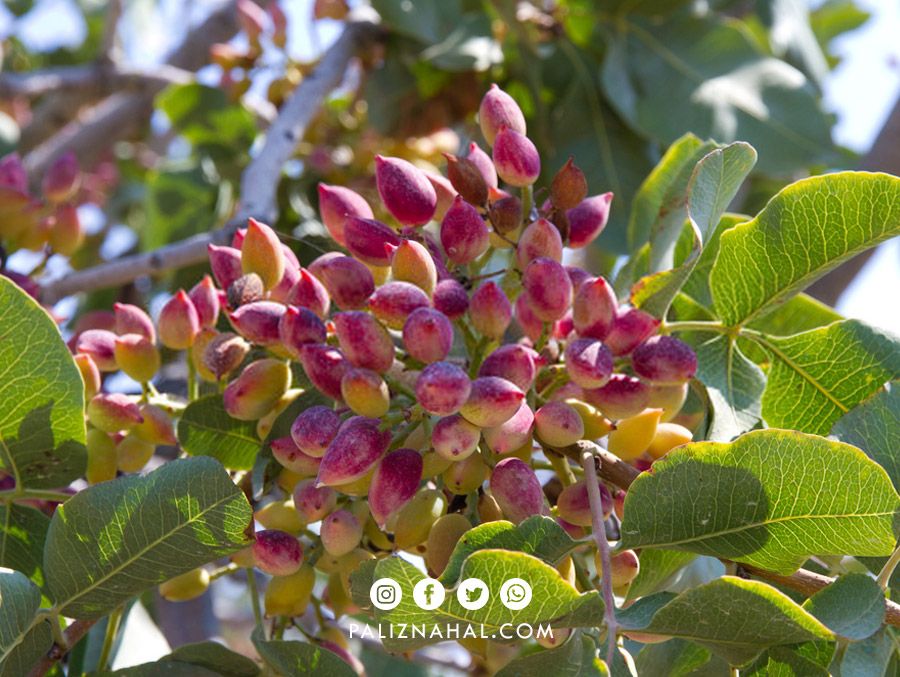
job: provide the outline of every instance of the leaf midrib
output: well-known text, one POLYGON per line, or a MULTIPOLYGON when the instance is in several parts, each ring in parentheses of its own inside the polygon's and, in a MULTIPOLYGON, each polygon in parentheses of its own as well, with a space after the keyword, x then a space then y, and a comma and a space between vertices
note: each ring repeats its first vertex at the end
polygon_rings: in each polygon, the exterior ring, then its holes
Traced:
POLYGON ((831 402, 841 410, 842 414, 846 414, 850 409, 834 396, 804 369, 787 355, 775 344, 771 342, 762 334, 758 335, 754 334, 747 337, 756 341, 765 348, 771 351, 776 357, 793 370, 817 390, 831 402))
POLYGON ((884 512, 850 513, 803 515, 789 515, 758 522, 750 523, 736 527, 725 529, 695 537, 666 542, 653 542, 651 546, 644 547, 663 548, 710 540, 721 536, 740 532, 770 525, 784 523, 792 521, 813 520, 844 518, 868 518, 892 516, 897 512, 894 510, 884 512))

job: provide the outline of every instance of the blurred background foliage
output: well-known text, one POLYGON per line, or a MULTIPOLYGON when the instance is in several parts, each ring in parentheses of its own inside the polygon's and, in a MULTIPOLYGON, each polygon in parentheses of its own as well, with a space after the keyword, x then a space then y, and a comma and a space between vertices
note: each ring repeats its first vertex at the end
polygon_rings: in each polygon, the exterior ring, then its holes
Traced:
MULTIPOLYGON (((669 144, 686 132, 723 142, 746 140, 759 149, 760 161, 736 208, 752 214, 781 186, 803 175, 855 165, 854 155, 831 142, 834 119, 822 106, 822 80, 838 61, 828 50, 833 39, 863 23, 867 15, 848 0, 828 0, 811 11, 806 0, 559 0, 552 2, 453 0, 371 0, 386 30, 385 37, 348 75, 344 86, 325 106, 301 143, 281 185, 279 230, 294 235, 293 248, 307 261, 329 246, 316 222, 315 185, 320 181, 349 185, 367 195, 373 195, 372 163, 375 153, 404 156, 436 172, 445 164, 441 152, 464 153, 469 141, 482 143, 474 115, 482 93, 494 81, 515 97, 527 115, 530 133, 545 159, 544 172, 548 178, 572 155, 587 174, 592 193, 615 192, 611 222, 595 246, 594 263, 607 271, 628 248, 626 228, 632 196, 669 144)), ((254 142, 292 90, 310 73, 315 61, 293 58, 269 33, 257 41, 240 34, 200 72, 197 83, 171 85, 159 94, 140 131, 99 151, 93 168, 107 177, 97 210, 88 215, 90 239, 70 264, 79 268, 134 250, 154 248, 219 226, 235 208, 240 174, 254 150, 254 142)), ((4 41, 4 70, 12 72, 95 63, 103 44, 108 3, 81 1, 86 32, 80 44, 46 51, 30 50, 13 34, 4 41)), ((13 97, 2 101, 1 145, 25 156, 59 127, 59 106, 51 92, 34 100, 13 97)), ((360 9, 338 0, 318 1, 305 29, 311 43, 319 39, 318 19, 330 29, 360 9)), ((95 104, 101 91, 73 91, 65 113, 95 104)), ((91 295, 80 309, 104 306, 129 290, 111 290, 91 295)), ((20 0, 5 5, 14 16, 26 16, 34 3, 20 0)), ((50 263, 47 274, 63 275, 68 263, 50 263)), ((177 272, 177 281, 196 278, 196 270, 177 272)), ((128 7, 133 21, 140 8, 128 7)))

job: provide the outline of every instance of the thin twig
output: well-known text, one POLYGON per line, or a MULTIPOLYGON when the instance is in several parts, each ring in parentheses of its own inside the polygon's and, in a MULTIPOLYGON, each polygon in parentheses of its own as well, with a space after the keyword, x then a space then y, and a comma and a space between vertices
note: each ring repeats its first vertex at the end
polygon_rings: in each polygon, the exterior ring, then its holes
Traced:
POLYGON ((153 251, 123 258, 70 274, 42 286, 42 298, 45 303, 53 303, 70 294, 123 285, 141 277, 200 263, 206 259, 208 244, 227 244, 236 229, 250 217, 270 222, 277 218, 277 189, 283 165, 292 156, 297 145, 328 94, 340 84, 351 60, 361 47, 376 35, 377 27, 367 20, 349 24, 340 39, 327 51, 314 71, 304 79, 281 110, 268 132, 262 149, 245 170, 241 179, 241 203, 237 213, 224 227, 211 233, 204 233, 153 251))
MULTIPOLYGON (((741 569, 750 574, 765 581, 778 584, 801 593, 807 596, 812 596, 835 581, 835 579, 827 576, 803 569, 797 571, 789 575, 779 574, 745 564, 740 564, 741 569)), ((886 608, 885 615, 885 622, 896 627, 900 627, 900 605, 885 599, 886 608)))
POLYGON ((606 660, 608 665, 612 665, 617 645, 617 623, 615 611, 615 601, 612 588, 610 546, 607 539, 603 509, 596 467, 597 458, 589 448, 582 452, 581 461, 588 490, 588 495, 591 513, 592 531, 602 563, 601 586, 604 605, 604 619, 607 630, 607 637, 608 647, 606 660))
POLYGON ((34 501, 36 500, 54 502, 63 502, 71 498, 74 494, 63 491, 59 491, 24 488, 0 491, 0 503, 19 501, 34 501))
POLYGON ((71 647, 73 647, 90 629, 99 619, 92 619, 90 620, 78 620, 72 623, 65 631, 65 647, 55 642, 48 652, 32 669, 30 673, 30 677, 43 677, 53 666, 58 661, 64 657, 71 647))

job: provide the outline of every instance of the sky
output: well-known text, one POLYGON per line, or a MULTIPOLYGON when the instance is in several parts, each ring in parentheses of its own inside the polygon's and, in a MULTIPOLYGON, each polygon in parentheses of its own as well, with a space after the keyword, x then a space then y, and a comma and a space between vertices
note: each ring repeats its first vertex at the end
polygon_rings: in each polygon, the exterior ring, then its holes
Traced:
MULTIPOLYGON (((833 138, 839 143, 861 153, 868 149, 884 122, 900 92, 900 0, 856 0, 857 4, 872 14, 870 21, 859 29, 835 41, 832 48, 844 60, 825 81, 825 107, 838 116, 833 138)), ((166 28, 175 25, 184 25, 203 16, 216 2, 209 0, 190 2, 179 0, 131 0, 127 5, 128 21, 123 22, 123 43, 130 48, 126 59, 137 64, 153 64, 181 38, 166 28)), ((884 290, 900 290, 900 238, 881 246, 839 301, 838 311, 900 335, 900 312, 885 307, 884 290)), ((34 48, 76 45, 84 38, 85 26, 73 0, 38 0, 34 9, 14 27, 18 35, 34 48)), ((289 50, 295 58, 309 58, 332 40, 340 29, 335 22, 325 21, 313 26, 310 21, 312 0, 293 0, 283 3, 290 18, 289 50)), ((10 16, 0 4, 0 37, 11 29, 10 16)), ((824 0, 809 0, 814 7, 824 0)))

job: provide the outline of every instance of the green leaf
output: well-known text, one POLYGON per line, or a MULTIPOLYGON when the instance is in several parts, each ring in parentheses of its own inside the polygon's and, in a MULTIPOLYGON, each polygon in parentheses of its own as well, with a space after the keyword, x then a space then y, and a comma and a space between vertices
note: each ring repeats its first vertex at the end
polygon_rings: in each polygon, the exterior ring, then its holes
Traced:
POLYGON ((89 487, 58 508, 51 521, 44 552, 44 569, 50 595, 66 616, 77 618, 97 618, 133 596, 161 582, 244 547, 251 541, 245 533, 251 524, 252 512, 247 500, 218 462, 210 458, 192 458, 172 461, 145 476, 125 476, 89 487))
POLYGON ((424 665, 407 660, 403 655, 393 655, 385 652, 376 645, 370 647, 364 644, 358 656, 365 668, 367 677, 433 677, 433 673, 424 665))
POLYGON ((785 302, 771 312, 751 322, 748 326, 768 334, 778 336, 788 336, 827 325, 845 319, 833 309, 814 298, 804 293, 800 293, 785 302))
MULTIPOLYGON (((696 644, 680 639, 673 639, 665 642, 646 645, 635 657, 635 665, 638 675, 664 675, 668 677, 684 677, 709 674, 704 668, 710 666, 712 655, 710 651, 696 644)), ((727 675, 728 666, 719 662, 717 666, 726 668, 725 675, 727 675)))
POLYGON ((800 71, 782 61, 761 54, 745 25, 708 15, 702 18, 683 16, 660 23, 625 17, 615 23, 603 65, 602 79, 607 98, 631 126, 661 143, 671 143, 687 130, 723 142, 742 140, 766 151, 760 159, 760 170, 767 173, 785 173, 831 157, 830 121, 818 103, 815 91, 800 71))
MULTIPOLYGON (((750 322, 748 327, 766 334, 777 336, 785 336, 792 335, 834 323, 844 318, 828 306, 804 293, 800 293, 792 297, 772 311, 750 322)), ((739 338, 739 344, 747 356, 754 362, 761 365, 767 365, 770 357, 759 345, 747 339, 739 338)))
POLYGON ((258 666, 250 659, 229 649, 221 644, 210 641, 182 645, 161 660, 170 660, 210 669, 223 677, 254 677, 260 673, 258 666))
POLYGON ((835 38, 864 24, 871 15, 851 0, 827 0, 812 11, 810 15, 811 28, 824 49, 828 47, 829 43, 835 38))
POLYGON ((413 4, 404 0, 373 0, 371 4, 381 17, 387 28, 406 37, 427 44, 434 44, 440 42, 456 28, 461 17, 461 3, 457 0, 445 0, 441 2, 413 4))
POLYGON ((706 154, 717 147, 713 141, 703 141, 695 135, 689 132, 673 142, 660 160, 640 186, 633 200, 628 226, 628 237, 629 249, 633 251, 650 240, 651 233, 663 227, 656 224, 666 223, 668 227, 677 227, 679 231, 685 220, 684 211, 687 187, 697 162, 706 154), (675 223, 667 223, 671 218, 675 223))
POLYGON ((770 0, 761 6, 761 11, 769 29, 769 41, 774 54, 795 66, 806 74, 820 88, 830 70, 824 53, 810 25, 810 12, 808 4, 802 0, 770 0))
POLYGON ((52 644, 50 623, 46 620, 36 621, 36 616, 41 600, 41 594, 37 587, 21 573, 16 571, 0 570, 0 677, 20 677, 29 673, 32 666, 45 654, 52 644))
POLYGON ((675 11, 684 5, 688 4, 689 0, 608 0, 604 3, 604 9, 611 12, 625 12, 631 14, 638 14, 656 16, 670 13, 675 11))
POLYGON ((197 665, 162 659, 162 660, 124 668, 111 672, 94 673, 95 677, 157 677, 162 674, 168 677, 219 677, 219 673, 197 665))
POLYGON ((576 543, 554 519, 546 516, 531 516, 517 526, 504 520, 493 521, 476 526, 464 534, 455 547, 440 580, 446 585, 453 585, 457 583, 465 561, 474 552, 487 549, 502 549, 527 553, 549 564, 555 564, 576 547, 576 543))
POLYGON ((876 581, 865 574, 851 573, 839 577, 832 583, 815 594, 804 602, 803 607, 836 634, 853 641, 859 641, 874 635, 883 624, 885 615, 885 600, 884 593, 876 581))
POLYGON ((725 576, 682 593, 656 610, 648 622, 639 627, 630 624, 628 629, 685 639, 708 649, 734 665, 742 664, 752 659, 766 648, 819 639, 834 639, 827 627, 781 592, 764 583, 725 576))
POLYGON ((871 458, 886 470, 896 489, 900 492, 900 428, 897 424, 900 419, 900 382, 895 382, 887 389, 882 390, 841 417, 832 428, 831 435, 844 442, 860 448, 871 458))
POLYGON ((731 336, 717 335, 697 347, 698 370, 696 376, 705 386, 711 409, 711 417, 706 436, 711 441, 728 441, 758 425, 761 419, 761 400, 766 384, 766 378, 761 369, 744 355, 735 340, 731 336))
MULTIPOLYGON (((680 290, 709 312, 711 318, 711 309, 713 305, 712 297, 709 287, 709 275, 718 253, 719 241, 722 233, 740 223, 748 221, 751 217, 740 214, 726 214, 721 217, 718 225, 706 239, 702 250, 690 274, 680 290)), ((689 238, 683 237, 678 244, 683 245, 683 257, 677 257, 678 263, 683 263, 693 253, 693 235, 689 238)))
POLYGON ((370 589, 375 579, 375 570, 378 560, 364 560, 356 569, 350 573, 350 592, 353 603, 361 609, 372 611, 373 607, 370 598, 370 589))
POLYGON ((762 398, 762 414, 769 426, 789 428, 817 434, 827 434, 838 419, 880 389, 887 381, 900 377, 900 340, 855 320, 845 320, 821 328, 784 338, 765 336, 753 337, 772 357, 767 376, 767 386, 762 398))
MULTIPOLYGON (((400 583, 402 594, 400 604, 391 611, 375 610, 375 617, 383 626, 402 624, 431 627, 439 626, 446 636, 447 628, 456 627, 462 637, 467 623, 482 628, 482 634, 499 637, 500 626, 507 623, 536 625, 549 622, 552 627, 591 627, 602 621, 603 603, 597 591, 580 594, 560 576, 556 569, 536 558, 524 553, 498 549, 477 551, 464 562, 460 578, 478 577, 487 584, 490 596, 488 603, 480 610, 468 611, 459 604, 454 590, 448 590, 443 605, 434 611, 421 610, 415 603, 412 596, 413 586, 425 576, 411 563, 398 557, 389 557, 379 560, 374 571, 374 579, 391 578, 400 583), (530 584, 535 593, 530 605, 518 611, 508 610, 499 599, 500 587, 505 580, 514 577, 522 578, 530 584)), ((440 640, 407 632, 404 637, 384 638, 384 645, 390 651, 408 651, 440 640)))
POLYGON ((625 599, 632 600, 637 599, 656 592, 664 588, 682 568, 695 559, 695 554, 683 551, 659 549, 646 549, 640 553, 640 568, 638 574, 629 587, 625 599))
POLYGON ((42 560, 45 539, 50 520, 45 514, 36 509, 14 503, 0 504, 0 566, 16 570, 25 574, 40 588, 44 583, 42 560))
POLYGON ((636 306, 661 318, 665 316, 675 296, 689 277, 701 254, 705 242, 712 237, 727 207, 756 162, 757 155, 754 147, 742 142, 736 142, 708 153, 696 164, 683 196, 684 207, 677 212, 676 227, 657 232, 651 241, 650 268, 652 274, 639 280, 632 290, 631 299, 636 306), (682 264, 675 267, 676 246, 685 218, 688 219, 692 242, 690 253, 682 264))
POLYGON ((218 460, 227 468, 233 470, 247 470, 253 467, 253 463, 260 448, 260 440, 256 433, 256 421, 239 421, 228 415, 224 408, 222 396, 218 394, 196 399, 188 405, 178 423, 177 433, 180 444, 187 453, 193 456, 210 456, 218 460))
POLYGON ((218 223, 221 197, 226 186, 208 164, 186 163, 168 164, 147 173, 145 198, 146 222, 140 233, 144 249, 154 249, 174 241, 184 239, 195 234, 208 231, 218 223))
POLYGON ((804 656, 793 647, 773 647, 758 657, 758 659, 745 670, 741 669, 741 674, 750 677, 829 677, 829 672, 825 667, 804 656))
POLYGON ((123 677, 153 677, 157 675, 193 677, 214 677, 255 677, 260 674, 259 666, 247 657, 235 652, 216 642, 199 642, 192 644, 184 644, 169 654, 151 663, 145 663, 102 674, 119 675, 123 677))
POLYGON ((298 675, 315 675, 319 677, 355 677, 356 673, 345 661, 329 650, 312 644, 298 641, 283 641, 279 640, 263 641, 254 635, 254 644, 262 659, 280 674, 293 676, 298 675))
POLYGON ((484 13, 471 13, 462 16, 460 21, 445 39, 421 52, 420 58, 430 63, 441 70, 457 72, 482 72, 503 61, 503 54, 500 44, 494 39, 489 18, 484 13))
POLYGON ((887 671, 892 656, 895 652, 895 645, 891 638, 893 633, 890 628, 885 628, 864 641, 850 643, 839 666, 841 677, 870 677, 890 674, 887 671))
POLYGON ((654 464, 653 472, 640 474, 629 489, 626 499, 620 549, 647 547, 677 549, 733 560, 781 573, 793 573, 810 555, 845 555, 882 556, 892 553, 896 539, 894 525, 900 510, 900 500, 884 470, 853 446, 793 431, 765 430, 749 432, 731 443, 694 442, 672 451, 654 464))
POLYGON ((571 637, 559 647, 535 652, 513 660, 496 673, 495 677, 532 677, 536 675, 552 675, 556 677, 608 677, 609 671, 605 663, 598 656, 597 645, 591 637, 580 633, 574 633, 571 637))
POLYGON ((900 178, 887 175, 856 172, 843 172, 800 180, 780 191, 755 218, 722 234, 718 256, 711 272, 710 283, 718 316, 728 325, 745 324, 801 290, 822 275, 856 254, 900 233, 900 178))
POLYGON ((3 405, 0 415, 0 467, 14 477, 17 488, 53 488, 65 486, 83 475, 86 467, 84 409, 84 388, 82 378, 54 322, 43 308, 20 288, 7 278, 0 276, 0 401, 3 405))
POLYGON ((175 130, 189 142, 198 153, 205 154, 220 162, 234 158, 236 152, 241 156, 253 143, 257 130, 253 114, 241 105, 231 101, 222 89, 194 83, 179 85, 173 85, 164 90, 156 99, 156 106, 165 113, 175 130))
POLYGON ((757 153, 753 147, 743 142, 735 142, 724 147, 716 148, 707 153, 696 163, 684 192, 684 208, 676 230, 668 234, 661 232, 651 240, 651 270, 656 271, 664 270, 674 265, 674 246, 685 218, 689 219, 694 233, 694 254, 686 263, 696 259, 703 244, 712 234, 729 204, 733 199, 744 180, 756 163, 757 153))

